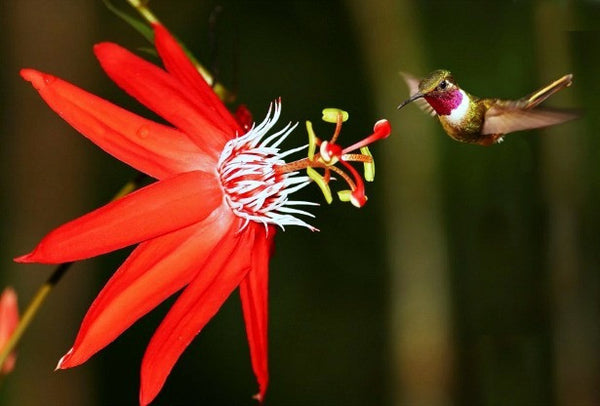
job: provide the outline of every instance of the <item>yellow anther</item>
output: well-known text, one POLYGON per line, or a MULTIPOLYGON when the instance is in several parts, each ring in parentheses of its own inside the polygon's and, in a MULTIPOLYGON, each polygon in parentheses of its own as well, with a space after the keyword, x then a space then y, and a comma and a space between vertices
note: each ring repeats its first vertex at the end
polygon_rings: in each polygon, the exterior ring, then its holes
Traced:
POLYGON ((352 198, 352 194, 351 196, 352 191, 350 190, 342 190, 337 192, 340 201, 345 202, 351 201, 352 198))
POLYGON ((346 111, 340 109, 334 108, 325 108, 327 109, 323 109, 322 114, 323 114, 322 119, 323 121, 331 123, 336 123, 338 122, 338 118, 341 114, 342 118, 342 122, 348 121, 349 115, 346 111))
POLYGON ((331 204, 333 200, 331 191, 326 180, 314 169, 310 167, 307 167, 306 170, 309 177, 318 185, 322 192, 328 204, 331 204))
POLYGON ((375 166, 373 157, 368 148, 369 147, 363 147, 361 148, 360 149, 361 153, 366 156, 371 157, 371 161, 369 162, 364 162, 364 179, 369 182, 373 182, 374 181, 375 173, 375 166))
POLYGON ((317 145, 316 144, 317 138, 312 126, 312 124, 310 121, 306 121, 306 127, 308 135, 309 140, 308 149, 308 157, 311 162, 314 158, 315 153, 317 145))

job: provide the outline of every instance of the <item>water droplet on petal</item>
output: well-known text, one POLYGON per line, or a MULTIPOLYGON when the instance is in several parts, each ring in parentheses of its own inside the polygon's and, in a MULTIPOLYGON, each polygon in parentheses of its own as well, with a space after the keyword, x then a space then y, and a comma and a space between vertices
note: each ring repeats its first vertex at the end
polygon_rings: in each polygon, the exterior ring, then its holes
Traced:
POLYGON ((148 127, 144 125, 137 129, 137 135, 141 138, 145 139, 146 138, 150 135, 150 131, 148 127))
POLYGON ((46 85, 49 85, 53 83, 56 79, 56 77, 52 75, 48 74, 44 74, 44 81, 46 85))

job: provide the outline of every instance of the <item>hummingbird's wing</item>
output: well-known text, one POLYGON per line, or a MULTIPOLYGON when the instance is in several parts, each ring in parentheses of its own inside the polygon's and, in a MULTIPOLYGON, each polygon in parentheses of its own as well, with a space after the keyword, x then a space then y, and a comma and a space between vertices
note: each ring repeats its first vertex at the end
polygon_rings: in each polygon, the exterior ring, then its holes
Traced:
POLYGON ((500 104, 492 106, 486 111, 481 135, 496 134, 506 134, 511 132, 539 128, 562 123, 576 118, 581 115, 577 112, 572 110, 560 109, 551 109, 541 108, 525 110, 514 107, 510 101, 503 105, 500 104))
POLYGON ((572 82, 573 76, 572 74, 567 74, 546 86, 531 94, 521 99, 517 102, 521 104, 521 108, 530 109, 535 107, 541 103, 549 97, 563 88, 571 86, 572 82))
MULTIPOLYGON (((400 75, 402 76, 406 83, 409 89, 409 96, 413 96, 414 94, 418 93, 420 80, 412 75, 408 73, 400 71, 400 75)), ((425 99, 421 98, 415 100, 414 103, 420 108, 431 116, 435 116, 436 114, 435 110, 429 105, 425 99)))

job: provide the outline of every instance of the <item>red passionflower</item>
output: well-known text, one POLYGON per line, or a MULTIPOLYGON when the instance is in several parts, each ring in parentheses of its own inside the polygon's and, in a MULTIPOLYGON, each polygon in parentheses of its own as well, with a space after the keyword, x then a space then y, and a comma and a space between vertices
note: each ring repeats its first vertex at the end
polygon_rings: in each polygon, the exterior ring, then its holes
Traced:
MULTIPOLYGON (((155 44, 166 70, 161 69, 113 43, 101 43, 93 48, 104 70, 124 90, 169 122, 173 127, 157 123, 138 116, 51 75, 28 69, 20 74, 34 86, 49 106, 81 133, 107 152, 158 181, 53 230, 29 254, 16 258, 18 262, 60 263, 80 260, 139 243, 101 291, 86 314, 72 348, 59 361, 57 369, 65 369, 81 364, 112 341, 137 320, 175 292, 183 291, 154 334, 143 358, 141 372, 140 404, 149 404, 159 392, 179 356, 212 317, 235 288, 239 286, 253 370, 259 385, 258 400, 264 399, 268 381, 267 354, 267 303, 268 263, 277 226, 298 225, 315 229, 295 215, 311 215, 295 207, 313 203, 289 200, 289 195, 311 182, 311 178, 297 174, 298 169, 313 167, 329 170, 330 163, 324 163, 318 153, 291 166, 282 159, 300 148, 282 153, 278 146, 295 127, 289 124, 275 134, 267 135, 280 116, 280 102, 273 103, 264 122, 244 130, 202 78, 174 38, 161 25, 155 25, 155 44)), ((352 154, 345 148, 336 159, 370 162, 370 157, 352 154)), ((378 139, 389 135, 389 125, 379 123, 378 139)), ((351 181, 355 193, 364 193, 351 181)))

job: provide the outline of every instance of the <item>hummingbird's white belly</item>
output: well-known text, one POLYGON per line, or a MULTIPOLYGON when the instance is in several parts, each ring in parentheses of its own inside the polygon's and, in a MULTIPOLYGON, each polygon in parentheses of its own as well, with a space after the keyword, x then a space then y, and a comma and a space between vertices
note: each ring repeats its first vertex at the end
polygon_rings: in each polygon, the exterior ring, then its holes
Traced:
POLYGON ((467 94, 461 89, 460 92, 462 96, 460 103, 457 107, 452 110, 450 114, 445 116, 446 121, 453 125, 458 125, 462 123, 466 116, 469 108, 470 100, 467 94))

